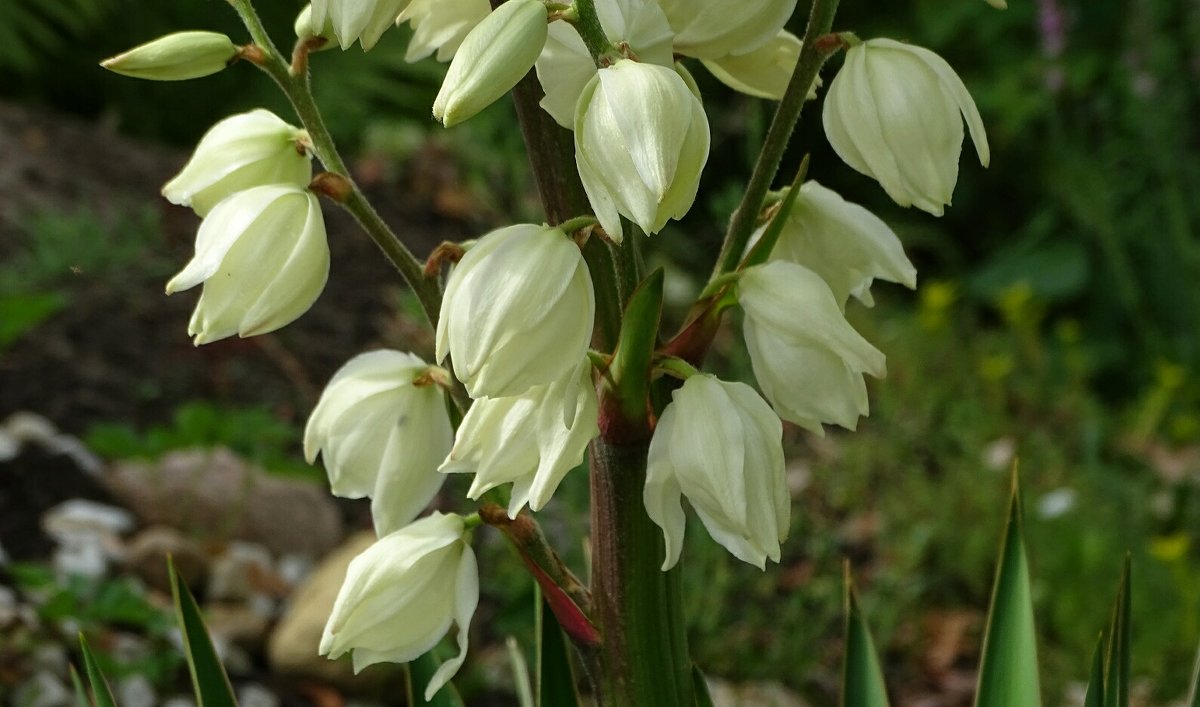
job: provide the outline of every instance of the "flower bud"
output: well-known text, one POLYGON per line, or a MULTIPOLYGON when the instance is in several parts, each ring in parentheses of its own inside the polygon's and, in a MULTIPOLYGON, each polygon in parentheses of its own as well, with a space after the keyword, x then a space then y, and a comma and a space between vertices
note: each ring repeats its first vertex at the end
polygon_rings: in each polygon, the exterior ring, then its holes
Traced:
POLYGON ((469 624, 479 601, 478 568, 463 519, 456 515, 445 515, 436 512, 376 541, 351 561, 320 642, 319 653, 334 660, 351 651, 355 673, 378 662, 406 663, 433 649, 455 623, 459 653, 438 668, 424 691, 427 702, 455 675, 466 657, 469 624))
POLYGON ((599 432, 597 394, 591 379, 591 369, 585 362, 580 371, 557 383, 534 387, 522 395, 498 398, 480 398, 474 402, 459 428, 452 449, 439 469, 446 473, 474 473, 475 477, 468 492, 468 498, 476 499, 492 488, 507 483, 513 484, 508 513, 514 519, 526 504, 535 512, 545 506, 567 473, 581 464, 586 447, 599 432), (564 424, 562 411, 564 402, 570 406, 571 425, 564 424))
POLYGON ((312 0, 311 27, 330 27, 344 51, 358 41, 364 51, 370 50, 378 41, 384 32, 393 25, 399 15, 405 8, 410 0, 312 0))
POLYGON ((328 21, 328 15, 322 26, 318 29, 312 22, 312 4, 310 3, 303 8, 294 21, 294 32, 298 39, 303 40, 315 37, 320 37, 330 41, 320 47, 324 49, 333 47, 332 41, 336 38, 332 25, 328 21))
POLYGON ((448 277, 436 333, 436 359, 441 362, 450 354, 456 376, 462 381, 472 398, 521 395, 533 387, 556 382, 578 368, 592 336, 595 305, 591 275, 577 245, 561 229, 522 223, 487 233, 468 251, 448 277))
POLYGON ((191 261, 166 284, 167 295, 205 283, 188 328, 197 346, 237 334, 242 337, 271 332, 291 322, 307 311, 322 291, 329 272, 329 253, 325 229, 317 197, 299 186, 267 185, 241 191, 219 203, 204 219, 197 234, 195 254, 191 261))
MULTIPOLYGON (((802 46, 801 40, 789 32, 781 31, 776 36, 760 47, 744 54, 726 56, 715 59, 706 59, 701 62, 721 82, 738 91, 752 96, 773 100, 782 99, 798 61, 802 46)), ((815 91, 810 91, 809 98, 815 98, 815 91)))
POLYGON ((767 558, 779 562, 781 544, 789 529, 790 499, 785 480, 781 421, 754 390, 743 383, 725 382, 704 373, 689 377, 672 395, 672 400, 660 417, 649 446, 646 484, 643 498, 649 518, 663 529, 667 554, 662 569, 668 570, 678 562, 685 528, 685 518, 680 499, 685 494, 712 538, 740 559, 764 569, 767 558))
MULTIPOLYGON (((538 77, 545 94, 540 104, 562 127, 573 130, 576 107, 579 97, 597 70, 595 62, 576 29, 566 22, 550 23, 548 40, 536 64, 538 77)), ((638 61, 672 68, 675 63, 672 48, 673 32, 656 0, 597 0, 595 7, 604 33, 613 46, 626 47, 627 55, 637 57, 638 61)))
POLYGON ((185 31, 166 35, 100 62, 102 67, 119 74, 136 78, 164 81, 186 80, 215 74, 226 68, 238 55, 238 47, 224 34, 206 31, 185 31))
POLYGON ((777 35, 794 12, 797 0, 742 0, 734 11, 727 0, 658 0, 675 32, 674 49, 676 53, 703 59, 716 59, 725 56, 743 54, 757 49, 777 35))
POLYGON ((472 117, 508 92, 532 67, 546 42, 547 32, 547 6, 540 0, 509 0, 492 12, 469 32, 452 60, 443 83, 433 105, 433 115, 448 128, 472 117))
POLYGON ((619 216, 626 216, 648 233, 657 233, 670 218, 680 218, 692 207, 709 150, 709 127, 702 104, 674 68, 623 60, 599 71, 581 94, 575 117, 576 162, 582 182, 598 220, 611 238, 618 241, 623 237, 619 216))
POLYGON ((743 271, 737 286, 738 300, 745 312, 744 332, 754 374, 764 394, 782 418, 823 436, 822 422, 832 422, 851 430, 856 427, 858 417, 868 413, 867 393, 862 372, 881 378, 886 374, 885 357, 853 329, 845 319, 832 291, 819 275, 800 265, 784 261, 775 261, 743 271))
POLYGON ((436 53, 437 61, 446 62, 452 58, 468 33, 492 11, 488 0, 412 0, 396 19, 397 24, 410 21, 413 32, 406 54, 406 61, 414 62, 436 53))
POLYGON ((434 498, 444 479, 436 467, 450 450, 454 434, 441 388, 426 381, 430 366, 413 354, 390 350, 381 350, 358 355, 341 367, 326 386, 305 427, 304 444, 305 459, 311 464, 321 453, 334 495, 349 498, 371 497, 374 522, 379 537, 404 527, 434 498))
POLYGON ((875 278, 902 284, 911 289, 916 288, 916 270, 905 254, 900 240, 888 225, 864 207, 845 201, 839 194, 810 179, 802 185, 770 257, 800 264, 818 274, 831 289, 837 302, 843 309, 849 296, 853 296, 868 306, 874 306, 870 288, 875 278))
POLYGON ((232 194, 252 187, 270 184, 307 185, 312 176, 311 156, 305 146, 309 139, 306 131, 292 126, 265 109, 256 109, 221 120, 203 136, 192 156, 182 170, 163 187, 162 195, 174 204, 192 207, 202 218, 219 202, 232 194))
POLYGON ((887 39, 874 39, 851 46, 846 53, 845 63, 832 82, 824 103, 823 120, 826 137, 839 156, 852 168, 877 180, 894 201, 902 206, 912 205, 939 217, 950 203, 957 178, 965 118, 981 164, 987 166, 991 157, 980 114, 962 81, 942 58, 927 49, 887 39))

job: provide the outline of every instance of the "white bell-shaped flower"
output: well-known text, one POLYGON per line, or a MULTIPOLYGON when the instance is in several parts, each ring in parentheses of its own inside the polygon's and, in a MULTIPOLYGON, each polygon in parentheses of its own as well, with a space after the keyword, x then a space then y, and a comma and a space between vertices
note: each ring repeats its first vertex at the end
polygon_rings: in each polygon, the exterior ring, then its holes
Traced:
POLYGON ((598 220, 612 239, 622 239, 620 215, 628 218, 648 233, 658 233, 670 218, 680 219, 692 206, 709 152, 710 136, 708 122, 702 104, 679 73, 670 68, 623 59, 597 73, 580 96, 575 118, 575 159, 583 185, 598 220))
POLYGON ((541 52, 547 38, 547 6, 540 0, 510 0, 501 5, 470 31, 451 62, 432 109, 434 116, 448 128, 472 117, 507 93, 528 73, 541 52))
MULTIPOLYGON (((773 100, 781 100, 794 72, 802 47, 801 39, 786 31, 780 31, 777 35, 758 48, 743 54, 733 54, 713 59, 706 59, 701 62, 722 83, 738 91, 752 96, 773 100)), ((810 93, 810 98, 815 97, 815 93, 810 93)))
POLYGON ((832 82, 824 103, 823 117, 824 131, 833 149, 852 168, 877 180, 897 205, 917 207, 939 217, 950 202, 957 179, 965 119, 981 164, 987 166, 991 157, 983 124, 974 102, 963 83, 946 61, 927 49, 887 39, 873 39, 853 45, 846 52, 845 63, 832 82))
POLYGON ((411 0, 396 19, 397 24, 409 22, 413 32, 406 54, 406 61, 413 63, 436 53, 437 61, 445 62, 451 59, 469 32, 491 12, 489 0, 411 0))
POLYGON ((674 48, 676 53, 703 59, 715 59, 730 55, 743 54, 757 49, 777 35, 795 10, 797 0, 741 0, 734 8, 728 0, 658 0, 675 33, 674 48))
POLYGON ((445 473, 475 473, 468 497, 476 499, 491 488, 511 482, 513 486, 508 511, 514 519, 526 504, 535 512, 544 507, 568 472, 581 464, 587 444, 599 433, 597 393, 591 380, 590 366, 584 365, 579 373, 555 383, 533 388, 522 395, 499 398, 481 398, 475 401, 459 427, 452 450, 440 468, 445 473), (563 419, 563 402, 570 406, 570 426, 563 419))
POLYGON ((436 469, 451 447, 454 434, 441 388, 430 381, 430 365, 413 354, 392 350, 380 350, 357 355, 341 367, 326 386, 306 425, 303 450, 309 464, 322 455, 333 494, 347 498, 371 497, 376 532, 381 537, 411 522, 430 503, 445 479, 436 469))
POLYGON ((751 387, 742 383, 722 381, 705 373, 690 376, 672 395, 672 402, 664 409, 651 439, 643 499, 649 518, 663 529, 666 547, 663 571, 672 568, 679 559, 686 524, 680 496, 685 494, 711 536, 739 559, 764 569, 767 558, 778 563, 781 543, 788 533, 790 513, 790 499, 785 479, 781 420, 751 387))
POLYGON ((203 136, 192 156, 182 170, 163 187, 162 194, 171 203, 191 207, 200 216, 206 216, 216 204, 231 194, 253 187, 274 184, 308 185, 312 176, 311 155, 307 147, 309 140, 307 132, 290 125, 266 109, 257 109, 221 120, 203 136))
POLYGON ((561 229, 520 223, 493 231, 480 238, 467 252, 448 277, 436 333, 436 358, 440 363, 450 354, 455 374, 473 398, 521 395, 533 387, 559 381, 580 367, 593 331, 595 300, 590 273, 578 246, 561 229))
MULTIPOLYGON (((576 29, 565 21, 550 24, 548 40, 536 64, 538 77, 545 95, 540 104, 561 126, 573 130, 576 105, 584 89, 597 72, 596 64, 576 29)), ((670 67, 674 65, 672 42, 673 32, 656 0, 596 0, 595 7, 606 36, 613 45, 625 47, 627 52, 641 62, 670 67)))
POLYGON ((355 673, 378 662, 406 663, 433 649, 455 623, 459 653, 441 665, 424 690, 426 702, 451 679, 463 663, 468 646, 468 628, 479 599, 478 568, 463 519, 456 515, 445 515, 436 512, 376 541, 352 560, 319 644, 319 652, 333 660, 351 651, 355 673))
POLYGON ((737 284, 738 302, 745 311, 744 332, 753 370, 762 392, 782 418, 823 435, 822 422, 835 423, 849 429, 856 428, 858 417, 868 413, 867 391, 862 376, 864 372, 878 378, 886 374, 885 356, 850 327, 831 289, 818 274, 801 265, 785 261, 775 261, 745 270, 737 284))
POLYGON ((371 50, 386 30, 393 26, 397 18, 409 3, 409 0, 312 0, 311 25, 318 28, 331 27, 342 49, 349 49, 356 41, 360 42, 363 50, 371 50))
POLYGON ((217 204, 203 220, 198 231, 194 258, 166 284, 167 295, 205 283, 187 330, 198 346, 237 334, 243 337, 266 333, 281 328, 305 313, 319 296, 327 280, 330 260, 325 228, 317 197, 300 186, 268 185, 240 191, 217 204))
MULTIPOLYGON (((810 179, 802 185, 770 257, 793 262, 804 266, 821 276, 843 309, 849 297, 853 296, 869 307, 875 303, 869 289, 876 278, 901 284, 911 289, 916 288, 916 270, 905 254, 899 238, 889 226, 866 208, 846 201, 837 193, 810 179)), ((750 247, 756 242, 765 227, 756 232, 750 247)))

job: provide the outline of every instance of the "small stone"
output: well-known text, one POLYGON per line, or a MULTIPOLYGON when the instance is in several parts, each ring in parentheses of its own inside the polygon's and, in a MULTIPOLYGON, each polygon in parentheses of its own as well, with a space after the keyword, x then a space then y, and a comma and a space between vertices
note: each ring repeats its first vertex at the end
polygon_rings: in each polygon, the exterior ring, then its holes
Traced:
POLYGON ((16 689, 14 697, 14 704, 24 707, 72 707, 74 700, 73 694, 62 681, 51 672, 46 670, 39 670, 16 689))
POLYGON ((245 601, 258 594, 268 594, 278 590, 279 581, 275 574, 270 552, 263 546, 251 542, 235 541, 229 544, 224 552, 212 560, 208 584, 208 596, 213 601, 245 601))
POLYGON ((150 681, 144 676, 135 674, 124 678, 118 681, 114 688, 117 703, 122 707, 155 707, 157 700, 157 695, 150 681))
POLYGON ((128 542, 125 555, 125 565, 148 585, 165 593, 171 593, 171 587, 167 559, 169 555, 179 577, 188 587, 195 589, 201 587, 208 570, 208 559, 198 544, 176 529, 165 526, 152 526, 142 530, 128 542))
POLYGON ((252 683, 241 685, 237 690, 237 701, 240 707, 280 707, 281 703, 279 697, 266 688, 260 685, 252 683))

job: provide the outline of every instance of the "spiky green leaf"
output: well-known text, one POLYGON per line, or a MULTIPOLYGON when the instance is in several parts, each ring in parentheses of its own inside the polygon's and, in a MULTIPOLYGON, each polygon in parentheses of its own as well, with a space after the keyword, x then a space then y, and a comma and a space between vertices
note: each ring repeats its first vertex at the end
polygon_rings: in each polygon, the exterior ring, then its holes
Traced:
POLYGON ((1198 650, 1197 657, 1194 665, 1188 699, 1185 703, 1188 707, 1200 707, 1200 650, 1198 650))
POLYGON ((84 637, 81 632, 80 637, 81 652, 83 657, 85 671, 90 685, 95 707, 116 707, 116 702, 106 678, 101 670, 84 637))
POLYGON ((841 701, 842 707, 888 707, 886 688, 881 668, 866 619, 860 609, 847 563, 844 575, 844 611, 845 617, 844 636, 845 652, 843 669, 841 701))
POLYGON ((1131 561, 1128 553, 1125 558, 1122 575, 1111 618, 1105 662, 1105 672, 1104 703, 1105 707, 1128 707, 1130 682, 1131 602, 1130 595, 1131 561))
POLYGON ((172 561, 168 557, 168 566, 176 615, 182 634, 186 658, 198 707, 236 707, 237 703, 232 687, 216 652, 203 620, 203 616, 194 597, 175 569, 172 561))
POLYGON ((693 664, 692 673, 696 707, 715 707, 715 706, 708 688, 708 683, 703 673, 697 665, 693 664))
POLYGON ((569 646, 553 612, 548 611, 539 587, 535 587, 535 613, 537 632, 536 657, 537 703, 540 707, 578 707, 580 700, 577 690, 577 681, 569 656, 569 646))
POLYGON ((1104 707, 1104 672, 1105 638, 1102 632, 1097 641, 1097 645, 1094 652, 1090 676, 1084 703, 1084 707, 1104 707))
POLYGON ((975 703, 976 707, 1040 707, 1041 703, 1038 669, 1036 639, 1027 557, 1023 538, 1022 515, 1018 479, 1014 470, 1009 516, 1001 547, 985 635, 975 703))

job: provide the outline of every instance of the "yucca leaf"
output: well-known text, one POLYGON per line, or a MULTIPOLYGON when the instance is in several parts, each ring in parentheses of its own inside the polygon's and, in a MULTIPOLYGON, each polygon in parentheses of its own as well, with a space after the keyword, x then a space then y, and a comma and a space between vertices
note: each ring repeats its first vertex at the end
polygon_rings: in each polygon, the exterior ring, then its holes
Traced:
POLYGON ((1129 707, 1130 672, 1130 652, 1131 630, 1130 624, 1131 604, 1130 596, 1131 562, 1128 553, 1125 558, 1122 576, 1113 610, 1108 637, 1105 665, 1104 707, 1129 707))
POLYGON ((697 665, 693 664, 692 670, 693 686, 696 707, 715 707, 711 696, 709 692, 707 681, 703 673, 697 665))
POLYGON ((1200 707, 1200 651, 1199 649, 1194 665, 1188 699, 1185 703, 1188 707, 1200 707))
POLYGON ((1102 632, 1098 639, 1093 658, 1090 676, 1084 702, 1084 707, 1104 707, 1105 684, 1104 673, 1105 638, 1102 632))
POLYGON ((172 561, 168 557, 168 567, 177 620, 181 629, 187 662, 198 707, 236 707, 237 703, 230 682, 218 657, 204 623, 202 614, 194 597, 175 569, 172 561))
POLYGON ((518 707, 536 707, 533 689, 530 679, 527 662, 517 639, 513 636, 508 636, 506 640, 506 647, 512 668, 517 698, 518 707))
POLYGON ((847 562, 844 568, 844 607, 845 621, 844 640, 845 648, 841 700, 842 707, 889 707, 885 683, 868 625, 858 603, 847 562))
POLYGON ((568 652, 569 648, 563 632, 552 611, 548 611, 539 586, 535 585, 535 619, 537 631, 536 656, 537 706, 542 707, 578 707, 580 700, 577 690, 577 682, 568 652))
POLYGON ((1022 515, 1018 477, 1014 468, 1009 515, 1001 546, 984 641, 975 707, 1040 707, 1041 702, 1038 671, 1036 639, 1028 565, 1023 538, 1022 515))
POLYGON ((424 690, 442 663, 435 655, 436 649, 424 654, 406 665, 408 705, 425 705, 429 707, 465 707, 462 699, 453 683, 448 681, 427 703, 423 698, 424 690))
POLYGON ((92 707, 91 701, 88 696, 88 692, 74 665, 68 665, 69 669, 69 675, 71 680, 76 701, 79 707, 92 707))
POLYGON ((116 702, 106 679, 81 632, 80 637, 81 652, 83 657, 85 670, 90 685, 95 707, 116 707, 116 702))

